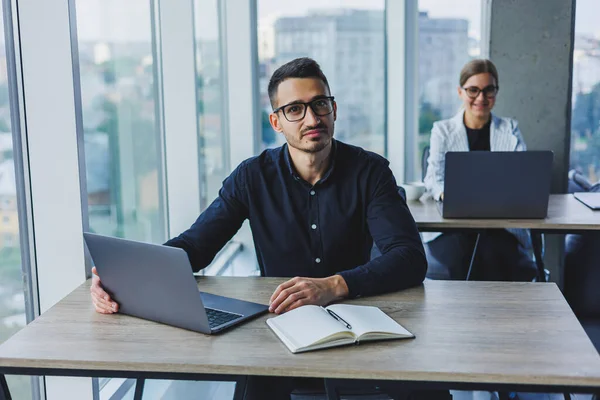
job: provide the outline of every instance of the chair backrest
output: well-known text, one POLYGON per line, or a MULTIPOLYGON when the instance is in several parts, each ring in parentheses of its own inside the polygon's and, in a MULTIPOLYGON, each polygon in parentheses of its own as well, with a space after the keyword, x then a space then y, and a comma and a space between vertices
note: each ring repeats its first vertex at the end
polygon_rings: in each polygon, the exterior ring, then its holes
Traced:
POLYGON ((576 315, 581 318, 600 318, 600 267, 600 233, 586 233, 581 235, 567 235, 565 241, 564 284, 564 296, 576 315))
POLYGON ((429 154, 430 152, 430 146, 428 145, 423 149, 422 158, 421 156, 422 176, 422 180, 424 180, 427 172, 429 154))
MULTIPOLYGON (((583 318, 600 318, 600 267, 600 232, 590 232, 579 235, 571 234, 566 236, 565 243, 564 284, 564 295, 577 316, 583 318)), ((577 178, 577 172, 569 171, 569 192, 580 191, 600 192, 600 184, 592 184, 583 177, 577 178)))
POLYGON ((398 191, 400 195, 406 203, 406 192, 404 188, 400 186, 398 186, 398 191))

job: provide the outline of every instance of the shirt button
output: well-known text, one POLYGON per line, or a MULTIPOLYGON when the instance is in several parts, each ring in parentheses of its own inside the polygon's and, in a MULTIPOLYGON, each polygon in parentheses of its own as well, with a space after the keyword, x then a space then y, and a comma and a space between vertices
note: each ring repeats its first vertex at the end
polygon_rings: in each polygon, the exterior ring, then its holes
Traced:
POLYGON ((317 226, 316 224, 312 224, 311 227, 313 230, 316 230, 317 226))
POLYGON ((315 191, 313 190, 311 190, 310 193, 310 195, 314 196, 315 195, 315 191))
POLYGON ((321 261, 321 259, 320 258, 316 258, 315 261, 316 263, 320 263, 321 261))

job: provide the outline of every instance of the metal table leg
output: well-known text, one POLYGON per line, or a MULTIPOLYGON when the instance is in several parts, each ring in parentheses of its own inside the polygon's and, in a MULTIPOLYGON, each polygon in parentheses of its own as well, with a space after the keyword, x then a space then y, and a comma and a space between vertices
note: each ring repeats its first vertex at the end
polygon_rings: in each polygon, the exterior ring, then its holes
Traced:
POLYGON ((247 376, 243 375, 245 376, 239 376, 236 378, 235 385, 235 389, 234 393, 233 400, 243 400, 245 395, 247 379, 247 376))
POLYGON ((531 230, 531 237, 533 250, 536 264, 538 272, 538 277, 537 282, 547 282, 544 263, 543 260, 542 251, 543 247, 542 234, 540 231, 531 230))
POLYGON ((468 272, 466 278, 467 281, 471 279, 470 278, 472 271, 473 266, 481 235, 481 233, 478 233, 477 236, 475 244, 473 250, 471 260, 469 266, 468 272))
POLYGON ((324 380, 324 384, 326 393, 327 400, 340 400, 340 396, 337 390, 337 386, 334 379, 329 379, 325 378, 324 380))
POLYGON ((12 399, 10 393, 7 382, 4 375, 0 373, 0 400, 10 400, 12 399))
POLYGON ((136 382, 134 397, 134 400, 142 400, 144 387, 145 383, 145 379, 141 378, 137 379, 136 382))
POLYGON ((510 396, 508 392, 498 392, 498 394, 499 400, 510 400, 510 396))

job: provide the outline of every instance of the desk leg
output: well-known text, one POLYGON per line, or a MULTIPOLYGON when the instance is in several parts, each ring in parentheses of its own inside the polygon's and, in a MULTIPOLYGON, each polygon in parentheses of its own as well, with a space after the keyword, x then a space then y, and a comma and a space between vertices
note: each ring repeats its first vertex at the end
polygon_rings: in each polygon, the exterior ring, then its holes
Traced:
POLYGON ((243 400, 245 395, 247 379, 247 376, 243 375, 245 376, 239 376, 236 378, 235 385, 235 389, 234 393, 233 400, 243 400))
POLYGON ((468 271, 466 278, 467 281, 471 279, 470 278, 472 271, 473 266, 481 235, 481 233, 478 233, 477 236, 476 241, 474 246, 470 263, 468 271))
POLYGON ((0 374, 0 400, 10 400, 12 399, 10 393, 7 382, 3 374, 0 374))
POLYGON ((542 239, 542 233, 535 230, 531 230, 531 237, 533 250, 535 258, 536 265, 538 270, 538 282, 547 282, 545 271, 545 266, 543 261, 542 250, 543 246, 542 239))
POLYGON ((337 390, 337 386, 335 382, 335 379, 326 379, 328 378, 324 379, 324 383, 326 394, 327 400, 340 400, 340 396, 337 390))
POLYGON ((498 392, 498 396, 499 400, 510 400, 510 397, 508 392, 498 392))
POLYGON ((136 382, 134 397, 134 400, 142 400, 144 387, 145 383, 145 379, 141 378, 137 379, 136 382))

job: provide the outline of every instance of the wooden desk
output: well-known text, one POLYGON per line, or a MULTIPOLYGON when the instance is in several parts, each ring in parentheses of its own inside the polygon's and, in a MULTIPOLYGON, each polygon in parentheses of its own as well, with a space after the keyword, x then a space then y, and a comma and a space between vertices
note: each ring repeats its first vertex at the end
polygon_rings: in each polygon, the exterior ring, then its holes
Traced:
MULTIPOLYGON (((476 390, 508 390, 570 392, 582 393, 600 391, 600 357, 555 284, 446 281, 430 281, 419 287, 392 294, 355 300, 350 303, 376 305, 416 335, 415 339, 369 343, 343 348, 337 348, 293 355, 266 326, 264 316, 219 335, 209 336, 123 315, 102 315, 94 312, 89 296, 89 282, 84 284, 0 346, 0 373, 11 374, 90 376, 110 376, 175 379, 214 379, 217 375, 234 376, 249 375, 391 380, 404 382, 412 387, 476 390)), ((265 303, 282 279, 266 278, 203 277, 199 279, 202 290, 265 303)))
POLYGON ((510 220, 504 219, 443 219, 433 199, 425 202, 415 201, 409 201, 408 205, 420 231, 437 231, 461 229, 496 229, 517 228, 532 229, 540 231, 557 233, 566 232, 575 232, 593 230, 600 230, 600 212, 593 211, 578 201, 570 194, 550 195, 547 219, 514 219, 510 220))

